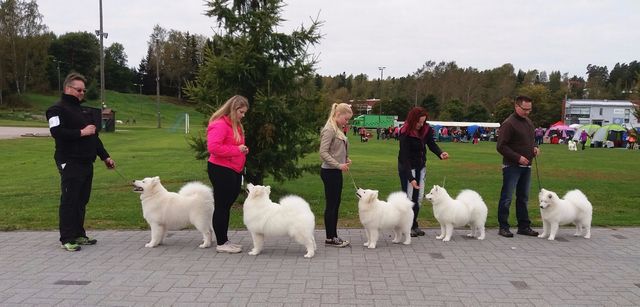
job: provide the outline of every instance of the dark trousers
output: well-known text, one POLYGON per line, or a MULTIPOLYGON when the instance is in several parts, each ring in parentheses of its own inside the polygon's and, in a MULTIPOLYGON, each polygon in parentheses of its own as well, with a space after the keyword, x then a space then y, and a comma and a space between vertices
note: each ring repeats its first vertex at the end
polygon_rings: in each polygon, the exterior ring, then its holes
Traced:
POLYGON ((76 238, 81 237, 86 237, 84 225, 86 206, 90 198, 92 184, 93 170, 93 163, 85 163, 67 162, 63 168, 62 163, 56 162, 61 179, 61 193, 59 211, 59 222, 60 240, 62 244, 75 242, 76 238))
POLYGON ((222 245, 228 241, 227 231, 228 232, 230 216, 230 209, 240 193, 242 181, 242 175, 229 168, 213 164, 208 161, 208 175, 213 187, 213 192, 215 209, 213 215, 212 221, 217 243, 218 245, 222 245))
POLYGON ((413 229, 420 228, 417 222, 417 218, 419 213, 421 197, 422 197, 421 193, 424 193, 424 186, 426 182, 426 171, 423 176, 422 169, 413 169, 412 172, 417 180, 418 185, 421 186, 421 189, 414 189, 410 184, 409 179, 403 172, 399 172, 401 188, 414 203, 413 210, 414 214, 412 228, 413 229), (411 193, 408 193, 409 188, 411 189, 411 193))
POLYGON ((510 226, 508 222, 509 214, 509 208, 511 203, 514 190, 516 194, 516 216, 519 230, 526 229, 530 227, 531 222, 528 215, 527 205, 528 201, 530 184, 531 168, 527 167, 511 166, 503 167, 503 181, 500 198, 498 206, 498 218, 500 229, 509 229, 510 226))
POLYGON ((341 201, 341 196, 343 184, 343 180, 342 171, 338 169, 327 169, 321 168, 321 178, 324 184, 325 200, 326 204, 324 214, 324 220, 326 232, 326 238, 331 239, 338 236, 337 233, 337 224, 339 208, 341 201))

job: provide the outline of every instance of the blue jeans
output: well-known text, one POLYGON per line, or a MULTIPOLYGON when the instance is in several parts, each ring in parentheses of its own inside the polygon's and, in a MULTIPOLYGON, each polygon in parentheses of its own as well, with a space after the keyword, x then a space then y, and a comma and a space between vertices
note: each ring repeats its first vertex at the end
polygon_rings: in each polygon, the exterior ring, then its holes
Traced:
POLYGON ((503 167, 503 183, 498 208, 498 221, 501 229, 509 229, 510 226, 508 222, 509 216, 509 208, 511 203, 514 190, 515 188, 516 196, 516 216, 518 224, 518 229, 521 230, 529 228, 531 223, 528 214, 527 206, 529 194, 531 172, 531 168, 527 167, 511 166, 503 167))

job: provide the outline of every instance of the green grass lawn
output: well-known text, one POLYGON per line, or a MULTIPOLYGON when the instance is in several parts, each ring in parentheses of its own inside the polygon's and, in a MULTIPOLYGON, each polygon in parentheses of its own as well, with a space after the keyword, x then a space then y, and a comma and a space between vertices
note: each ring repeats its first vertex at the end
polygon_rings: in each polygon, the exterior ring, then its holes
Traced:
MULTIPOLYGON (((117 133, 102 133, 101 137, 107 149, 116 162, 118 171, 124 178, 114 171, 107 170, 101 162, 96 162, 92 197, 87 210, 86 226, 90 229, 135 229, 148 227, 142 216, 138 194, 132 192, 130 180, 159 175, 167 189, 175 191, 188 181, 197 180, 210 184, 206 173, 206 161, 196 160, 187 143, 187 139, 178 126, 165 125, 162 129, 154 129, 154 117, 139 116, 137 126, 119 126, 117 133)), ((543 145, 538 163, 541 185, 562 195, 570 189, 579 188, 587 195, 594 207, 593 226, 640 226, 640 194, 637 189, 640 152, 620 149, 590 149, 571 153, 563 145, 543 145)), ((57 229, 57 210, 59 198, 59 178, 52 158, 54 143, 52 138, 25 138, 0 141, 1 176, 0 181, 0 210, 4 213, 0 221, 0 230, 57 229)), ((501 184, 501 159, 495 150, 495 143, 484 142, 477 145, 454 143, 440 143, 442 149, 449 152, 451 159, 442 162, 430 153, 428 157, 427 190, 434 184, 444 185, 453 197, 462 189, 473 189, 480 193, 489 207, 487 226, 496 227, 496 210, 501 184)), ((350 155, 352 160, 351 174, 359 187, 379 190, 384 199, 390 192, 400 190, 397 169, 398 142, 373 140, 362 144, 355 137, 351 137, 350 155)), ((318 174, 307 174, 300 179, 279 183, 266 179, 272 187, 272 201, 288 193, 300 195, 310 203, 315 214, 318 227, 322 228, 324 204, 322 184, 318 174)), ((339 227, 360 227, 357 212, 357 203, 350 177, 345 174, 339 227)), ((538 184, 534 167, 531 187, 530 214, 535 226, 541 225, 537 201, 538 184)), ((430 203, 424 201, 419 220, 422 226, 436 227, 430 203)), ((241 204, 233 208, 231 228, 243 228, 241 204)), ((192 134, 202 133, 203 129, 192 116, 192 134)), ((320 162, 317 153, 305 158, 303 162, 320 162)), ((125 107, 123 102, 122 110, 135 110, 136 106, 125 107)), ((175 115, 182 111, 176 106, 175 115)), ((0 125, 8 125, 1 120, 0 125)))

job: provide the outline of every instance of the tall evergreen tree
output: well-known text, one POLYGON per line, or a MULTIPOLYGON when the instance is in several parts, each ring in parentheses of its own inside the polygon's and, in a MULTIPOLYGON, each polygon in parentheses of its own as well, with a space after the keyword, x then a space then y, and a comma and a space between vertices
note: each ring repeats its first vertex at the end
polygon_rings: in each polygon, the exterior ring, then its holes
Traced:
POLYGON ((313 68, 315 62, 306 52, 308 47, 317 43, 321 37, 318 31, 319 22, 315 21, 307 28, 303 26, 289 34, 276 32, 281 20, 282 0, 248 0, 242 1, 213 0, 206 2, 209 9, 205 14, 214 17, 221 32, 213 37, 213 46, 206 54, 204 64, 201 68, 195 81, 187 84, 186 93, 192 99, 200 103, 208 116, 229 97, 239 93, 249 98, 250 108, 244 122, 247 145, 250 149, 246 166, 246 176, 249 182, 261 184, 267 174, 278 180, 300 176, 305 168, 297 164, 299 159, 316 150, 318 128, 316 124, 319 116, 315 111, 320 98, 315 91, 313 68))

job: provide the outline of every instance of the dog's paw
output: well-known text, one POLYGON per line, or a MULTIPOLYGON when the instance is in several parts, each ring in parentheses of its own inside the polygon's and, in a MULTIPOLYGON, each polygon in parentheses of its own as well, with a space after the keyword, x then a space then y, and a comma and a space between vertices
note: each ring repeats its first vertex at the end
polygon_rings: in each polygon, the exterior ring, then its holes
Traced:
POLYGON ((466 236, 471 238, 475 236, 474 235, 473 233, 468 233, 466 236))
POLYGON ((156 245, 151 243, 147 243, 146 245, 145 243, 145 247, 152 248, 158 246, 156 245))
POLYGON ((369 244, 368 247, 370 249, 375 249, 376 247, 376 245, 374 244, 369 244))
POLYGON ((200 245, 199 244, 199 248, 209 248, 211 245, 210 241, 209 243, 204 243, 200 245))
POLYGON ((484 236, 480 236, 476 239, 480 240, 484 240, 485 237, 484 236))
POLYGON ((539 233, 538 238, 544 238, 547 236, 544 234, 540 234, 539 233))
POLYGON ((590 237, 590 234, 586 235, 583 237, 586 239, 590 239, 591 235, 590 237))
POLYGON ((555 240, 555 237, 551 237, 551 236, 546 240, 553 241, 555 240))
POLYGON ((445 242, 449 242, 450 240, 450 238, 445 238, 441 241, 445 242))
POLYGON ((365 242, 363 245, 363 246, 368 247, 369 246, 369 242, 365 242))
POLYGON ((406 241, 401 243, 405 244, 403 245, 410 245, 411 241, 406 241))
POLYGON ((444 235, 443 235, 436 236, 436 239, 441 240, 444 238, 444 235))
POLYGON ((247 253, 250 255, 253 255, 254 256, 259 254, 261 252, 254 250, 256 249, 253 249, 247 253))
POLYGON ((397 244, 401 242, 400 240, 392 240, 392 243, 397 244))
POLYGON ((304 258, 310 258, 314 257, 314 252, 310 252, 312 251, 308 252, 304 255, 304 258))

